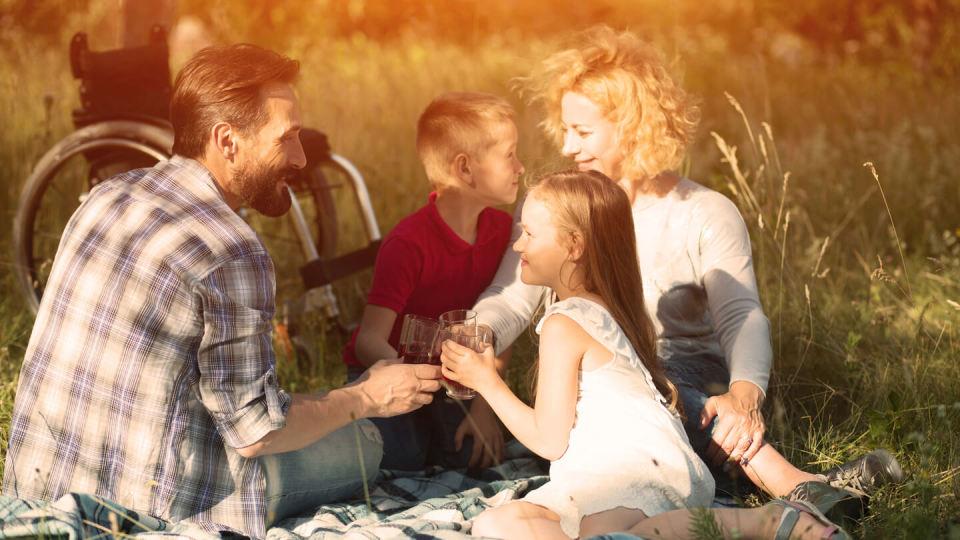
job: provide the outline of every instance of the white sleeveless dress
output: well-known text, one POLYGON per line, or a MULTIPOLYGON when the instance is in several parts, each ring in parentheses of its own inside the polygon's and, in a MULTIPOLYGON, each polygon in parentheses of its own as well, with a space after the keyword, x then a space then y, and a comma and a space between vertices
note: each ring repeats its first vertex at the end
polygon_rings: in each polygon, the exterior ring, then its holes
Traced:
POLYGON ((568 448, 561 458, 551 463, 549 482, 528 494, 522 500, 546 507, 560 515, 563 532, 573 538, 578 537, 581 518, 618 507, 642 510, 648 517, 679 508, 709 507, 714 497, 714 480, 703 461, 692 450, 679 417, 668 410, 648 371, 643 365, 620 327, 606 309, 588 299, 573 297, 549 306, 537 327, 539 334, 546 319, 555 314, 562 314, 577 322, 591 337, 613 353, 612 361, 588 372, 581 368, 575 421, 570 433, 568 448))

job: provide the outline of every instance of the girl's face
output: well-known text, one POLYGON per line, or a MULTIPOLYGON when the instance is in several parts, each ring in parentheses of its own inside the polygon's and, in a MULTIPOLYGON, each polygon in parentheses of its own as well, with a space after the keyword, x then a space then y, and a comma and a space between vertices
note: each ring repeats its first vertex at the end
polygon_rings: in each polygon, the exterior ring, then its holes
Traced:
POLYGON ((553 223, 552 216, 548 206, 535 197, 535 192, 526 198, 522 209, 521 222, 522 233, 512 248, 520 255, 521 265, 521 280, 525 283, 533 285, 543 285, 556 289, 560 282, 560 276, 563 265, 569 258, 569 251, 560 240, 560 232, 553 223))
POLYGON ((573 159, 581 171, 592 170, 600 172, 615 180, 620 180, 623 157, 621 153, 615 125, 607 119, 599 107, 587 97, 579 93, 570 91, 564 94, 561 101, 561 118, 564 134, 563 155, 573 159))

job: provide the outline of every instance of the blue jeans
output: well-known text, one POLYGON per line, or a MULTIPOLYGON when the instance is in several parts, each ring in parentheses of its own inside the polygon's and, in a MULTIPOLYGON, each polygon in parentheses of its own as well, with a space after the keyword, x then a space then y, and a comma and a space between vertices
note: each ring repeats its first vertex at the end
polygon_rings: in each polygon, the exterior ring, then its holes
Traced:
POLYGON ((693 449, 703 458, 716 422, 716 418, 704 429, 700 429, 700 415, 709 397, 727 392, 729 385, 729 371, 723 358, 708 354, 699 355, 674 355, 661 360, 666 377, 676 386, 686 416, 684 427, 693 449))
POLYGON ((364 482, 370 485, 376 480, 383 451, 383 443, 376 427, 369 420, 361 419, 327 435, 311 445, 298 451, 263 456, 259 458, 265 478, 266 526, 270 526, 285 518, 302 514, 323 504, 345 500, 362 494, 364 482))
MULTIPOLYGON (((380 467, 384 469, 412 471, 435 465, 450 469, 467 468, 473 447, 472 437, 465 437, 459 452, 455 447, 455 433, 465 416, 465 410, 461 405, 446 396, 442 390, 434 394, 434 399, 431 403, 412 412, 388 418, 375 418, 371 419, 378 428, 383 439, 383 457, 380 467)), ((355 381, 366 369, 352 366, 348 370, 348 381, 355 381)), ((470 407, 470 403, 464 402, 463 406, 470 407)))
POLYGON ((696 355, 674 355, 662 361, 666 376, 677 388, 685 413, 684 427, 693 449, 708 466, 716 481, 717 493, 735 497, 743 497, 756 488, 749 482, 742 482, 736 470, 725 470, 723 466, 715 466, 707 460, 706 454, 718 417, 714 417, 711 423, 704 429, 700 429, 700 417, 707 400, 713 396, 726 393, 729 387, 729 371, 723 358, 713 354, 698 354, 696 355))

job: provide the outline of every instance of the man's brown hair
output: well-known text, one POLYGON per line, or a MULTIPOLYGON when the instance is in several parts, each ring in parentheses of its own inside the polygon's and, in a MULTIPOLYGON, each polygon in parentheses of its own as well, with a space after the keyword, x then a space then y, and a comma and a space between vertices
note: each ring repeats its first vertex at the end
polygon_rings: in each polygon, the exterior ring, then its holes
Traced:
POLYGON ((176 79, 170 104, 170 119, 175 133, 173 153, 196 159, 204 154, 211 128, 218 122, 225 121, 245 135, 261 127, 268 121, 260 90, 263 85, 272 82, 293 83, 299 72, 299 62, 269 50, 250 44, 236 44, 225 46, 205 48, 199 52, 182 68, 176 79))

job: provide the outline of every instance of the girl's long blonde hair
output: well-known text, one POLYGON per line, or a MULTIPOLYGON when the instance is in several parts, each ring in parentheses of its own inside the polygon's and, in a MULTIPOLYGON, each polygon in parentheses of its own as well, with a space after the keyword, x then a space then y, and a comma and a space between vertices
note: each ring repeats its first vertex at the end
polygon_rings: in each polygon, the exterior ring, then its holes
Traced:
POLYGON ((528 77, 520 80, 524 90, 533 102, 541 102, 546 109, 546 117, 542 124, 548 136, 562 146, 564 131, 561 118, 561 101, 564 94, 571 92, 582 94, 596 104, 616 127, 620 149, 624 157, 622 173, 624 178, 644 183, 664 172, 678 169, 699 122, 700 112, 695 100, 682 89, 671 76, 659 51, 630 32, 618 32, 602 24, 575 35, 569 47, 555 53, 540 63, 528 77))
POLYGON ((546 175, 527 194, 546 204, 563 242, 579 237, 583 247, 582 256, 575 262, 583 269, 584 289, 601 297, 615 320, 624 332, 643 364, 652 375, 655 386, 665 398, 670 409, 682 414, 676 388, 665 376, 656 351, 656 331, 645 307, 630 203, 624 190, 616 183, 601 173, 592 171, 584 172, 573 170, 546 175))

